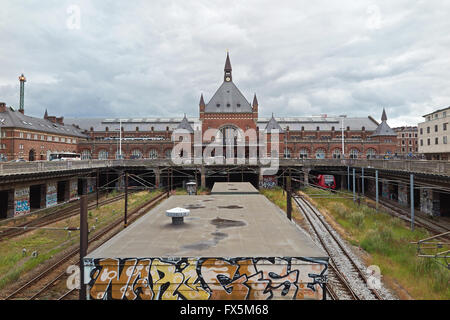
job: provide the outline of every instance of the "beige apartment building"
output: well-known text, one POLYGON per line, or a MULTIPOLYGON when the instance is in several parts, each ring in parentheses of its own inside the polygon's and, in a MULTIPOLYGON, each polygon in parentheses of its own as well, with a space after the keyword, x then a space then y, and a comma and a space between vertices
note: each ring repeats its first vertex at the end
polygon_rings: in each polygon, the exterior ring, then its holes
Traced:
POLYGON ((424 115, 425 121, 418 124, 419 138, 419 152, 425 155, 428 160, 449 160, 450 152, 450 146, 448 139, 450 135, 449 133, 450 107, 447 107, 428 114, 424 115))
POLYGON ((398 155, 407 158, 416 157, 418 154, 418 130, 417 126, 404 126, 400 127, 392 128, 397 134, 397 149, 399 153, 398 155))

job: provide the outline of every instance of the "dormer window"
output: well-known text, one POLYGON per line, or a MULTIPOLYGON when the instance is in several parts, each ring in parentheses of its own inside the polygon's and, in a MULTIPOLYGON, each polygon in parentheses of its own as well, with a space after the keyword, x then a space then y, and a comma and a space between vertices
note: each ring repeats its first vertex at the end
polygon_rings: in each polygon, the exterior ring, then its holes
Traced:
POLYGON ((220 107, 220 104, 218 103, 215 105, 218 107, 220 107))
POLYGON ((238 103, 237 106, 238 107, 242 106, 238 103))
POLYGON ((230 107, 231 106, 230 103, 227 103, 227 107, 230 107))

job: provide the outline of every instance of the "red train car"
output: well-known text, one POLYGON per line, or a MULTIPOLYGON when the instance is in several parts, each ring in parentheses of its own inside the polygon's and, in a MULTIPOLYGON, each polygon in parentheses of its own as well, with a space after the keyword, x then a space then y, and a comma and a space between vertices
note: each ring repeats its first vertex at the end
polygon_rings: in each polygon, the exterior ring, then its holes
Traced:
POLYGON ((336 188, 336 184, 335 177, 332 175, 326 175, 320 174, 318 175, 317 175, 315 183, 319 186, 323 188, 335 189, 336 188))

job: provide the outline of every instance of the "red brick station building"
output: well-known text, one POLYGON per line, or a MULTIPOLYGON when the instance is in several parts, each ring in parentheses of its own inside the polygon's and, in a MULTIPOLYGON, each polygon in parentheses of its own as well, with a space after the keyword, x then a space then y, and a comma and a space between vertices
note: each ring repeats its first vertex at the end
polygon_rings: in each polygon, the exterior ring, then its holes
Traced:
POLYGON ((233 82, 232 71, 229 55, 227 54, 224 71, 223 82, 207 103, 203 95, 200 97, 198 117, 160 118, 104 118, 88 118, 66 119, 62 117, 49 116, 46 109, 43 118, 27 116, 24 111, 24 86, 26 79, 22 74, 19 78, 20 84, 20 98, 19 111, 0 101, 0 160, 8 161, 20 158, 30 161, 47 160, 50 153, 64 151, 81 153, 83 159, 115 159, 121 154, 124 159, 155 158, 170 158, 173 145, 172 134, 175 129, 186 129, 193 137, 196 130, 202 130, 202 136, 209 129, 255 130, 258 135, 261 130, 268 132, 279 129, 279 157, 299 159, 312 158, 342 158, 342 148, 344 144, 344 158, 381 158, 398 153, 397 133, 392 130, 387 123, 386 111, 383 109, 380 123, 370 116, 364 117, 331 116, 283 117, 260 118, 258 114, 260 108, 256 94, 250 103, 233 82))

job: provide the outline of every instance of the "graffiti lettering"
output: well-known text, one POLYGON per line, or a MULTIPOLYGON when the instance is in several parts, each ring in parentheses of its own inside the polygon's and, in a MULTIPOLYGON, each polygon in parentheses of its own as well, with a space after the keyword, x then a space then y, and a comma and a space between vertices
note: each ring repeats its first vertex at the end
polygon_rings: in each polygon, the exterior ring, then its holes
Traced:
POLYGON ((203 300, 214 299, 226 300, 230 299, 245 300, 280 299, 321 299, 323 295, 323 286, 326 281, 327 262, 319 259, 295 258, 236 258, 232 259, 216 258, 204 258, 196 259, 180 258, 174 259, 152 258, 128 258, 126 259, 93 259, 90 268, 89 291, 91 299, 162 300, 188 300, 199 299, 203 300))

